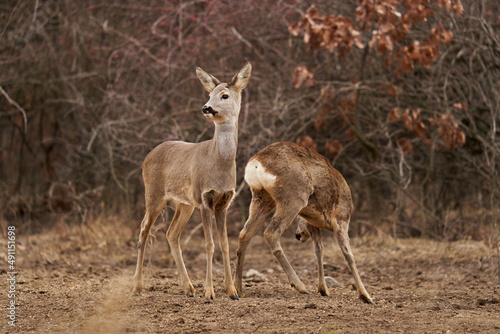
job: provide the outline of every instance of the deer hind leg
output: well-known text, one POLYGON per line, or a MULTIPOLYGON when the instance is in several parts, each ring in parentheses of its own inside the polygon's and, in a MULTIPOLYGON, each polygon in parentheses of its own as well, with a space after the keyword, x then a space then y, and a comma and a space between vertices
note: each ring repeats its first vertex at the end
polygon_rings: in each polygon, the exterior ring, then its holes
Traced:
POLYGON ((285 229, 290 225, 293 220, 305 205, 302 203, 293 203, 293 202, 287 205, 279 204, 278 203, 276 211, 272 219, 270 225, 265 229, 264 236, 273 254, 277 259, 288 277, 291 286, 302 293, 308 293, 304 285, 300 280, 287 259, 280 244, 280 238, 285 229))
POLYGON ((180 246, 180 237, 183 230, 192 214, 194 207, 187 204, 177 203, 175 214, 166 233, 167 240, 171 249, 171 252, 175 262, 179 274, 181 286, 187 296, 194 297, 195 290, 188 276, 186 268, 183 260, 181 247, 180 246))
POLYGON ((237 251, 237 259, 235 273, 235 282, 237 291, 240 296, 243 296, 242 285, 242 274, 245 256, 248 245, 251 239, 256 233, 266 218, 274 208, 274 203, 266 193, 252 190, 252 199, 249 211, 249 217, 239 235, 239 243, 237 251))
POLYGON ((156 198, 156 203, 152 203, 146 196, 146 213, 141 224, 141 228, 137 248, 138 246, 138 255, 136 269, 134 276, 134 283, 133 294, 140 294, 143 288, 142 281, 142 273, 145 250, 147 242, 151 228, 167 201, 163 198, 156 198))
POLYGON ((356 285, 359 297, 362 301, 366 303, 372 304, 374 303, 372 299, 366 290, 361 280, 354 258, 350 245, 349 241, 348 230, 348 221, 340 223, 340 227, 335 233, 336 237, 341 250, 355 280, 356 285))
POLYGON ((321 240, 321 236, 320 229, 308 223, 307 229, 312 238, 315 254, 317 259, 318 275, 318 292, 323 296, 328 296, 329 294, 326 284, 325 279, 323 263, 323 245, 321 240))

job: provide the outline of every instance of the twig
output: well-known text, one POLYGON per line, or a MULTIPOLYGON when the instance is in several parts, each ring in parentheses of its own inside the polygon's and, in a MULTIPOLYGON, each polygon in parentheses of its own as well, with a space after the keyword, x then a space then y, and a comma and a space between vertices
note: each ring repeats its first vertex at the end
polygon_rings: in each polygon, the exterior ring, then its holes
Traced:
POLYGON ((184 249, 192 238, 193 236, 203 225, 204 224, 200 223, 192 229, 189 234, 184 241, 183 244, 182 250, 184 250, 184 249))
POLYGON ((17 103, 12 99, 10 97, 4 89, 0 86, 0 91, 8 101, 11 105, 15 106, 22 115, 23 116, 24 126, 24 134, 27 134, 27 120, 26 111, 17 103))
POLYGON ((255 52, 260 59, 264 59, 264 56, 254 48, 252 44, 240 34, 234 26, 231 29, 234 35, 242 42, 255 52))
POLYGON ((36 0, 35 2, 34 11, 32 19, 32 24, 34 24, 37 17, 37 12, 39 5, 39 0, 36 0))
POLYGON ((242 180, 242 181, 235 194, 234 197, 235 199, 238 196, 243 189, 246 183, 245 180, 242 180))
POLYGON ((91 18, 91 20, 100 26, 102 26, 106 33, 107 32, 111 32, 125 39, 126 39, 137 47, 142 51, 149 57, 158 63, 165 66, 169 65, 164 60, 160 58, 155 55, 138 40, 135 38, 129 35, 125 34, 120 31, 113 28, 106 24, 101 24, 97 19, 93 18, 91 18))

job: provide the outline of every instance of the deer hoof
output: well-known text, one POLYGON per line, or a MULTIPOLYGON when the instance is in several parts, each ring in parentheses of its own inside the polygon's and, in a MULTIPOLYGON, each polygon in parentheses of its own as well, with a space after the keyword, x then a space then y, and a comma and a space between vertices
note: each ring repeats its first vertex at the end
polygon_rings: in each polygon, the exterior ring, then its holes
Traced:
POLYGON ((304 288, 306 287, 300 288, 298 288, 294 283, 290 283, 291 287, 296 289, 298 291, 303 294, 309 294, 309 292, 304 288))
POLYGON ((239 300, 239 297, 236 295, 231 295, 230 298, 232 300, 239 300))
POLYGON ((359 297, 364 303, 371 304, 375 304, 373 300, 367 295, 363 295, 365 294, 359 296, 359 297))
POLYGON ((136 287, 132 290, 132 294, 136 296, 140 296, 142 293, 142 287, 136 287))
POLYGON ((323 289, 319 289, 318 292, 319 292, 321 296, 328 296, 329 294, 327 290, 323 289))

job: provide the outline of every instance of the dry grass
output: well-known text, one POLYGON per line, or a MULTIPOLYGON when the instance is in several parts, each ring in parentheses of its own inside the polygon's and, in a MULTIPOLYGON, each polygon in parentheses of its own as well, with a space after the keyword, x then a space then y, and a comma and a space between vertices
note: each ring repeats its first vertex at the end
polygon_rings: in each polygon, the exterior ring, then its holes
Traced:
POLYGON ((101 261, 107 263, 115 263, 128 261, 126 249, 131 248, 132 229, 119 218, 105 218, 101 217, 86 224, 76 224, 70 225, 63 221, 56 223, 53 227, 34 234, 23 234, 23 230, 17 229, 17 246, 20 251, 19 253, 18 266, 25 267, 55 265, 74 266, 101 261))
MULTIPOLYGON (((95 220, 84 224, 69 225, 62 221, 51 228, 35 234, 25 235, 22 230, 17 230, 18 265, 25 268, 51 266, 82 266, 103 263, 111 266, 135 264, 136 258, 135 242, 138 231, 131 229, 129 224, 117 217, 100 217, 95 220)), ((360 266, 379 267, 379 263, 394 263, 395 265, 408 263, 421 264, 427 266, 438 266, 442 264, 483 271, 494 275, 498 275, 498 249, 483 241, 463 240, 453 242, 414 238, 406 239, 397 239, 379 231, 378 235, 368 235, 361 238, 352 238, 351 242, 357 260, 360 266)), ((150 238, 146 256, 146 263, 153 261, 157 264, 169 265, 173 264, 164 234, 167 226, 162 220, 153 227, 153 233, 150 238)), ((203 230, 191 233, 198 225, 193 223, 188 225, 183 235, 183 239, 190 238, 189 242, 185 247, 185 257, 195 257, 204 252, 203 230)), ((325 256, 326 262, 345 263, 332 234, 324 232, 325 256)), ((293 238, 293 225, 283 236, 285 251, 299 247, 313 248, 309 245, 301 246, 293 238)), ((237 236, 230 235, 231 252, 235 252, 237 245, 237 236)), ((314 261, 313 253, 310 249, 307 262, 314 261)), ((216 260, 218 257, 218 249, 216 249, 216 260)), ((259 234, 254 239, 262 238, 259 234)), ((2 245, 7 242, 2 240, 2 245)))

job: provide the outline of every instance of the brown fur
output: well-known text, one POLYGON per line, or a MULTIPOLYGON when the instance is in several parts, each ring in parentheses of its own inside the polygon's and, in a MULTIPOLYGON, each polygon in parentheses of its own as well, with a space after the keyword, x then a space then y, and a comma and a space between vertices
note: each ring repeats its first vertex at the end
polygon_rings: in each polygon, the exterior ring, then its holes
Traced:
POLYGON ((249 218, 240 234, 235 277, 236 288, 241 296, 242 290, 242 271, 246 249, 250 240, 269 214, 274 210, 276 211, 264 233, 265 239, 290 280, 291 285, 301 292, 306 293, 305 287, 298 277, 283 253, 279 240, 283 232, 298 214, 303 220, 302 233, 306 228, 313 241, 318 263, 318 290, 323 296, 328 294, 324 278, 320 229, 328 230, 335 233, 340 247, 355 279, 360 298, 367 303, 373 302, 361 281, 349 243, 348 227, 352 209, 351 192, 345 180, 339 172, 333 168, 327 159, 308 148, 287 142, 271 144, 252 157, 247 165, 245 177, 251 188, 252 196, 249 218), (268 181, 259 183, 264 172, 268 181))

